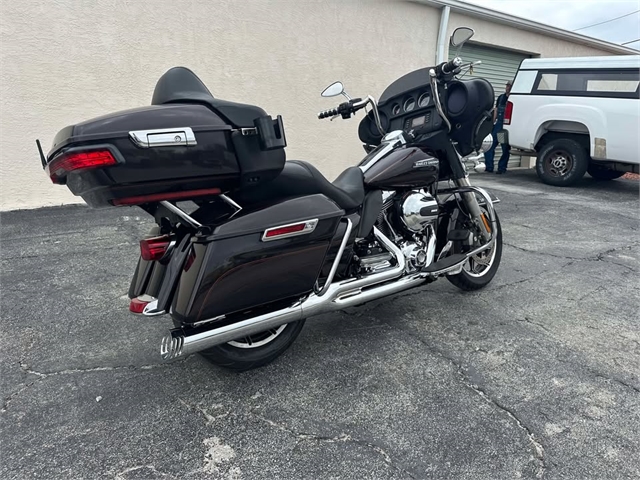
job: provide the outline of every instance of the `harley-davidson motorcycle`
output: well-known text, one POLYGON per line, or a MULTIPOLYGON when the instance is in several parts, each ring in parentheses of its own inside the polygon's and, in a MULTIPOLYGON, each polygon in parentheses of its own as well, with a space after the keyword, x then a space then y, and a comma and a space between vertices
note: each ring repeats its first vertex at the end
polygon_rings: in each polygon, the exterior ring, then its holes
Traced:
MULTIPOLYGON (((461 158, 491 145, 493 90, 488 80, 456 78, 473 66, 456 59, 408 73, 388 86, 377 102, 372 97, 350 98, 339 81, 326 88, 322 97, 345 96, 345 101, 317 117, 348 119, 362 109, 365 114, 358 129, 367 154, 358 166, 349 167, 331 183, 309 162, 285 159, 285 132, 280 115, 275 120, 258 107, 216 99, 193 72, 180 66, 167 71, 157 83, 150 106, 115 113, 64 128, 55 137, 51 151, 45 156, 37 140, 42 164, 53 183, 65 185, 92 207, 138 206, 155 218, 156 226, 140 243, 141 255, 129 289, 130 311, 148 316, 169 314, 175 326, 161 342, 161 357, 172 359, 199 352, 215 364, 238 371, 265 365, 283 353, 297 337, 308 317, 373 301, 444 277, 463 290, 479 290, 491 281, 500 265, 502 246, 500 222, 493 206, 498 199, 470 184, 461 158)), ((458 48, 474 34, 473 30, 460 27, 451 36, 451 45, 458 48)))

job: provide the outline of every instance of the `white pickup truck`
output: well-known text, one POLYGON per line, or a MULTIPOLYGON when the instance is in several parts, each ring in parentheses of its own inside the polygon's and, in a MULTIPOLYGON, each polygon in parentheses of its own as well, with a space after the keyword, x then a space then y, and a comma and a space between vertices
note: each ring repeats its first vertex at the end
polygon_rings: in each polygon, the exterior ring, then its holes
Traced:
POLYGON ((640 161, 640 55, 625 56, 528 59, 522 61, 514 81, 505 112, 504 129, 498 135, 499 142, 511 144, 512 152, 519 151, 524 155, 537 157, 536 170, 539 177, 545 183, 558 186, 567 186, 577 182, 587 171, 594 179, 607 180, 618 178, 626 172, 638 173, 640 161))

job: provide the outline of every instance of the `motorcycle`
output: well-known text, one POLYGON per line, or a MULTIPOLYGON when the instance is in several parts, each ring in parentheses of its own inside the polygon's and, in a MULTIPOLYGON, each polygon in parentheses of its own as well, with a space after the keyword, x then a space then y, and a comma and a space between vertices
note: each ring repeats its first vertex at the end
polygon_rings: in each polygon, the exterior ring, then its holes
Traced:
MULTIPOLYGON (((284 352, 298 336, 307 318, 373 301, 444 277, 461 290, 477 290, 487 285, 498 271, 502 250, 501 226, 494 205, 498 200, 483 189, 470 185, 462 157, 490 147, 494 91, 487 80, 456 78, 468 65, 459 58, 408 73, 387 87, 377 102, 373 97, 351 98, 338 81, 323 90, 322 97, 344 96, 345 100, 336 107, 318 114, 319 119, 348 119, 364 109, 358 132, 367 154, 357 166, 349 167, 331 183, 310 163, 285 159, 286 136, 281 116, 274 119, 258 107, 216 99, 193 72, 180 66, 169 70, 158 80, 150 106, 119 112, 67 127, 58 133, 47 156, 36 140, 43 167, 54 183, 65 185, 92 207, 138 206, 154 217, 156 226, 140 243, 141 254, 129 289, 130 311, 147 316, 169 315, 175 327, 161 341, 161 358, 168 360, 199 352, 216 365, 239 371, 266 365, 284 352)), ((451 36, 451 45, 460 48, 475 32, 460 27, 451 36)))

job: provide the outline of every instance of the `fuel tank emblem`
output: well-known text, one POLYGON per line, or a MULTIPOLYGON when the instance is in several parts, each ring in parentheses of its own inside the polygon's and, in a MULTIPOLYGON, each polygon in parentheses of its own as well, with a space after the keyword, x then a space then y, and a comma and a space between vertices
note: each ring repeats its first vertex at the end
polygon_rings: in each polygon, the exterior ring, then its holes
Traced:
POLYGON ((424 159, 414 162, 413 167, 414 168, 420 168, 434 166, 438 166, 439 164, 439 160, 437 159, 431 158, 429 159, 424 159))

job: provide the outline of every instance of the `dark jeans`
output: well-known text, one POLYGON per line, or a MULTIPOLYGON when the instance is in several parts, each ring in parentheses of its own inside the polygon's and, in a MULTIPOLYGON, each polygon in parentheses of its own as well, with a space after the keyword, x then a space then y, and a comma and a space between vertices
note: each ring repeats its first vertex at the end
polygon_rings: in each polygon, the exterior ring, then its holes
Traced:
MULTIPOLYGON (((486 170, 493 171, 494 167, 494 162, 495 150, 498 144, 497 133, 499 131, 502 129, 502 125, 496 124, 492 132, 493 143, 490 149, 484 154, 485 164, 486 170)), ((510 151, 511 147, 507 144, 501 144, 502 149, 502 153, 498 163, 498 171, 506 171, 510 155, 510 151)))

